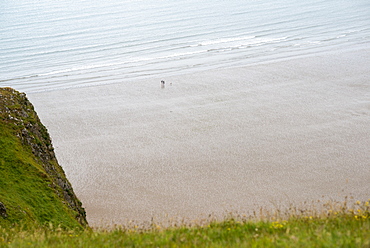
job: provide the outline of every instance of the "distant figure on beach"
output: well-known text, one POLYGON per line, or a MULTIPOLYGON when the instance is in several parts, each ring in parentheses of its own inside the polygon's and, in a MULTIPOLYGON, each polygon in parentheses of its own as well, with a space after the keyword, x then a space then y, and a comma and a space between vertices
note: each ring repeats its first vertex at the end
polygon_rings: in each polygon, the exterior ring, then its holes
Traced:
POLYGON ((163 79, 161 82, 161 88, 164 88, 165 86, 165 81, 163 79))

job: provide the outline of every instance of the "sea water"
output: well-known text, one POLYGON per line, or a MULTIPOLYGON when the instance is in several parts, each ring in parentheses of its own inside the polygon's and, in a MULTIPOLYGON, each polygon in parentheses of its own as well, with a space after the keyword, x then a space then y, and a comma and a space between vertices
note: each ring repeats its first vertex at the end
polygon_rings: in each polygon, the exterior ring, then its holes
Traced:
POLYGON ((304 0, 300 1, 286 0, 205 0, 201 1, 189 0, 63 0, 58 1, 44 0, 2 0, 0 4, 0 87, 9 86, 21 91, 32 92, 113 83, 128 83, 145 78, 160 78, 164 80, 170 75, 190 73, 203 70, 241 66, 273 60, 357 47, 370 47, 370 0, 304 0))

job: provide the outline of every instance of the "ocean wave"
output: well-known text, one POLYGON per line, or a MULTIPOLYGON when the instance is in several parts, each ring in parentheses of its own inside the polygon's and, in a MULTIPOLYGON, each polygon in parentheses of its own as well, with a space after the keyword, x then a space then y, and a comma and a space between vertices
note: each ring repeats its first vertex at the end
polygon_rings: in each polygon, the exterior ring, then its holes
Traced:
POLYGON ((251 40, 252 39, 256 37, 254 36, 246 36, 248 37, 244 37, 228 38, 223 38, 212 40, 205 41, 201 42, 193 46, 204 46, 220 44, 225 43, 229 43, 239 41, 251 40))
POLYGON ((303 54, 322 49, 330 50, 334 45, 349 46, 368 43, 370 36, 369 20, 366 10, 370 5, 367 0, 349 1, 334 6, 323 0, 294 2, 287 2, 281 5, 274 4, 272 0, 261 2, 246 2, 242 4, 238 1, 218 2, 206 1, 201 3, 194 1, 160 1, 155 3, 148 0, 141 0, 140 4, 133 4, 129 0, 95 1, 86 6, 86 1, 62 2, 54 3, 44 0, 14 1, 3 2, 0 36, 0 86, 21 86, 26 89, 72 85, 115 81, 124 78, 138 78, 146 76, 205 69, 233 65, 242 65, 272 58, 303 54))

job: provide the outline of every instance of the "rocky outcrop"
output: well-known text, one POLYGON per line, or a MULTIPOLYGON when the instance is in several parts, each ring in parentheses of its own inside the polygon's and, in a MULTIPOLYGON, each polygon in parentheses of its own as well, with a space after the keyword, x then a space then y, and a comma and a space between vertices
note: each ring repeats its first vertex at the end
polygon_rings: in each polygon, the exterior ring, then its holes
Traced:
MULTIPOLYGON (((76 213, 76 218, 80 224, 86 226, 87 224, 85 211, 81 203, 76 196, 70 183, 67 179, 62 168, 58 163, 55 155, 51 140, 47 130, 38 117, 33 106, 28 100, 24 93, 20 93, 10 88, 0 88, 0 121, 12 127, 14 133, 26 148, 31 150, 39 165, 41 164, 50 182, 49 186, 63 199, 65 205, 66 205, 76 213)), ((2 216, 6 216, 5 206, 0 203, 0 213, 2 216)))
POLYGON ((7 217, 7 214, 6 209, 3 203, 1 201, 0 203, 0 217, 5 218, 7 217))

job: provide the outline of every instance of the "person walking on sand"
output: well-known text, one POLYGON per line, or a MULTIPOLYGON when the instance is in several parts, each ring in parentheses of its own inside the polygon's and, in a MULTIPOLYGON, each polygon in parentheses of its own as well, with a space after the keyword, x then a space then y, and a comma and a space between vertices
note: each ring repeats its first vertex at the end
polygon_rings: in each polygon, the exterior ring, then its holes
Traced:
POLYGON ((161 88, 164 88, 165 84, 165 81, 163 79, 161 82, 161 88))

